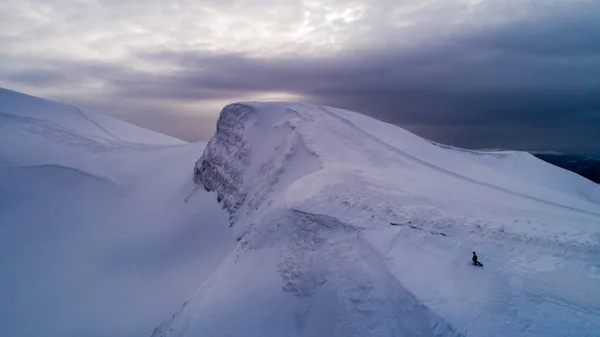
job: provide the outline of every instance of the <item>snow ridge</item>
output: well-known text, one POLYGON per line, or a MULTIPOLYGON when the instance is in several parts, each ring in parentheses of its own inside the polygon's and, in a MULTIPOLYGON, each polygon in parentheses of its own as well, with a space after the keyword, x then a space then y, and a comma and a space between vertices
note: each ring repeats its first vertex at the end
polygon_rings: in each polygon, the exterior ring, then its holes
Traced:
POLYGON ((504 335, 559 336, 573 330, 576 321, 578 333, 585 334, 600 328, 600 320, 592 314, 599 311, 600 292, 585 293, 600 275, 592 262, 600 242, 599 214, 600 188, 577 176, 551 166, 525 154, 513 152, 487 154, 433 144, 402 129, 353 112, 301 103, 249 103, 226 105, 218 119, 217 132, 194 167, 195 182, 214 193, 230 215, 230 221, 237 243, 236 249, 202 285, 182 310, 154 332, 154 336, 283 336, 499 336, 504 335), (467 262, 473 249, 484 256, 485 269, 473 270, 467 262), (564 304, 565 297, 578 299, 564 304), (559 316, 571 323, 560 324, 559 316), (579 287, 566 287, 576 281, 579 287), (539 262, 530 260, 540 254, 539 262))
POLYGON ((117 141, 123 143, 130 143, 164 145, 182 145, 186 142, 152 131, 101 115, 97 115, 85 112, 74 106, 40 98, 0 88, 0 113, 10 117, 18 116, 24 119, 36 120, 38 124, 44 123, 59 128, 70 130, 87 137, 102 138, 108 141, 117 141))
MULTIPOLYGON (((298 210, 284 197, 290 186, 323 169, 322 154, 329 154, 314 138, 311 129, 320 122, 313 113, 306 113, 302 106, 253 103, 239 103, 224 107, 217 124, 217 132, 195 165, 195 180, 207 190, 216 192, 218 199, 230 214, 230 221, 235 230, 238 243, 236 251, 195 294, 171 320, 155 330, 153 336, 206 335, 247 336, 249 331, 258 336, 396 336, 404 334, 418 336, 461 336, 448 322, 432 312, 415 298, 390 272, 362 236, 360 227, 342 222, 334 217, 298 210), (229 319, 235 316, 239 326, 233 329, 214 307, 226 306, 232 296, 239 299, 228 310, 229 319), (262 293, 260 299, 248 297, 248 293, 262 293), (280 323, 272 325, 273 317, 280 323), (259 284, 252 283, 260 278, 259 284)), ((362 143, 360 137, 343 140, 362 143)), ((337 126, 337 117, 331 116, 337 126)))

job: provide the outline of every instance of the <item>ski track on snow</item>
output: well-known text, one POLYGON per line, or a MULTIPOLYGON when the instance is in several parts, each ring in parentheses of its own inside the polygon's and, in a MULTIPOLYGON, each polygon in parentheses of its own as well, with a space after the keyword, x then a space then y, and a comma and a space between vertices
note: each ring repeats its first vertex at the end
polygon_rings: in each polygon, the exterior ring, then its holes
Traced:
POLYGON ((87 121, 91 123, 110 136, 116 140, 127 142, 114 134, 109 131, 100 124, 84 114, 84 112, 78 108, 74 106, 70 106, 75 112, 87 121))

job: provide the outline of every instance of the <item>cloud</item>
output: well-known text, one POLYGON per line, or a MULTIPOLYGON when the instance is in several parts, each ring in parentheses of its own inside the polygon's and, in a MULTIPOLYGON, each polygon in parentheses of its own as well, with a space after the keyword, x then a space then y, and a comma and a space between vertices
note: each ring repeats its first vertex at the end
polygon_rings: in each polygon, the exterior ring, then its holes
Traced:
MULTIPOLYGON (((186 115, 210 124, 216 117, 216 106, 232 101, 261 98, 269 94, 286 95, 307 101, 360 111, 389 122, 406 126, 438 141, 467 147, 568 148, 599 152, 600 136, 589 130, 600 129, 600 76, 600 22, 593 14, 600 12, 600 4, 592 1, 554 1, 541 4, 532 1, 484 2, 434 1, 427 3, 409 1, 400 6, 389 0, 374 5, 366 2, 318 1, 280 3, 275 1, 176 2, 166 5, 162 2, 121 2, 103 1, 94 3, 101 13, 92 22, 104 21, 109 12, 118 18, 104 30, 94 27, 81 36, 94 36, 76 57, 63 58, 60 53, 15 57, 16 52, 0 52, 0 74, 6 74, 0 83, 36 89, 46 87, 50 96, 92 107, 144 125, 157 125, 161 130, 189 140, 208 137, 214 128, 199 127, 197 136, 177 128, 175 122, 165 122, 186 115), (148 27, 154 19, 157 27, 173 29, 166 35, 148 27), (100 51, 106 47, 110 49, 105 59, 100 51), (89 57, 90 48, 97 50, 97 56, 89 57), (165 22, 165 18, 182 23, 172 24, 165 22), (202 38, 194 37, 194 28, 202 38), (201 15, 192 19, 188 14, 201 15)), ((67 18, 81 25, 80 9, 72 9, 67 18)), ((14 35, 4 35, 14 43, 14 35)), ((56 9, 65 5, 55 2, 56 9)))
POLYGON ((13 73, 7 75, 7 79, 12 82, 29 84, 33 86, 46 87, 44 86, 53 85, 70 82, 67 75, 60 71, 55 70, 39 69, 32 70, 26 70, 13 73))

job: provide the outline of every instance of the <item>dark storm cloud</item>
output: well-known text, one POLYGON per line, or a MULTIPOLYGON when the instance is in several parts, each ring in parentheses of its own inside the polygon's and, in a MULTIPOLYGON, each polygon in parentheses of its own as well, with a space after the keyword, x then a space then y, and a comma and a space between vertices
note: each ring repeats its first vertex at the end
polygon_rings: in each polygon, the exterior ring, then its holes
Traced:
POLYGON ((600 13, 600 7, 596 5, 579 14, 573 12, 545 19, 454 38, 437 45, 411 50, 385 50, 357 53, 336 58, 286 59, 255 59, 237 55, 212 55, 189 53, 156 53, 150 57, 163 62, 177 64, 185 70, 173 76, 168 96, 183 93, 192 100, 197 94, 217 89, 229 96, 239 92, 283 91, 300 94, 312 101, 363 111, 388 121, 401 124, 487 125, 525 125, 550 126, 565 123, 583 124, 597 123, 600 112, 600 38, 599 21, 591 13, 600 13))
POLYGON ((396 124, 475 125, 556 126, 566 123, 584 125, 600 122, 600 22, 593 13, 600 13, 600 6, 595 3, 532 21, 501 27, 492 30, 455 37, 440 44, 409 50, 381 50, 344 55, 336 58, 285 59, 255 59, 238 55, 220 55, 160 52, 149 56, 159 61, 178 64, 185 71, 172 75, 169 96, 182 95, 191 98, 218 90, 227 96, 247 92, 284 91, 302 95, 311 101, 358 110, 396 124))
POLYGON ((138 52, 131 56, 133 62, 140 61, 176 70, 162 72, 135 70, 126 66, 101 63, 44 60, 40 68, 8 74, 12 80, 37 85, 75 83, 91 77, 104 82, 104 98, 111 102, 160 102, 160 106, 168 106, 169 102, 200 102, 204 100, 224 99, 230 101, 266 92, 284 92, 303 96, 304 100, 362 112, 392 123, 406 125, 424 135, 439 141, 467 147, 490 147, 583 149, 600 151, 600 119, 600 34, 600 3, 582 1, 512 23, 483 28, 476 26, 440 40, 411 47, 399 46, 366 49, 324 57, 300 57, 292 55, 273 57, 253 57, 240 53, 183 52, 166 49, 138 52), (62 69, 61 73, 45 69, 62 69))
POLYGON ((536 20, 522 22, 517 25, 509 25, 500 29, 466 39, 467 43, 473 43, 494 50, 498 50, 506 53, 513 52, 519 54, 550 56, 597 56, 600 51, 600 21, 598 15, 600 8, 598 3, 591 2, 583 5, 565 6, 552 13, 536 20))

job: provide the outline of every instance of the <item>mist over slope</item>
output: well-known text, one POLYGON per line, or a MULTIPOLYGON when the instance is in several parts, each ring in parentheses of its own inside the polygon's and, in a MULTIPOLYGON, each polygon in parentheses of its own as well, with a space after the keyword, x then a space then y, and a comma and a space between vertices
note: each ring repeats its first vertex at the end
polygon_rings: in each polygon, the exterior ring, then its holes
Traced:
POLYGON ((2 268, 0 279, 0 323, 5 336, 149 336, 156 325, 180 305, 233 248, 233 238, 229 232, 227 215, 216 202, 215 197, 195 186, 189 169, 206 143, 188 144, 176 139, 102 116, 86 113, 74 107, 0 89, 0 264, 2 268))
POLYGON ((600 234, 600 188, 584 178, 548 164, 524 152, 476 152, 435 144, 394 126, 351 112, 332 108, 293 103, 241 103, 223 108, 215 135, 194 167, 196 182, 214 193, 227 210, 238 242, 237 247, 174 317, 156 329, 154 336, 454 336, 542 336, 591 335, 600 330, 599 252, 600 234), (470 262, 471 251, 478 251, 485 268, 474 267, 470 262))

